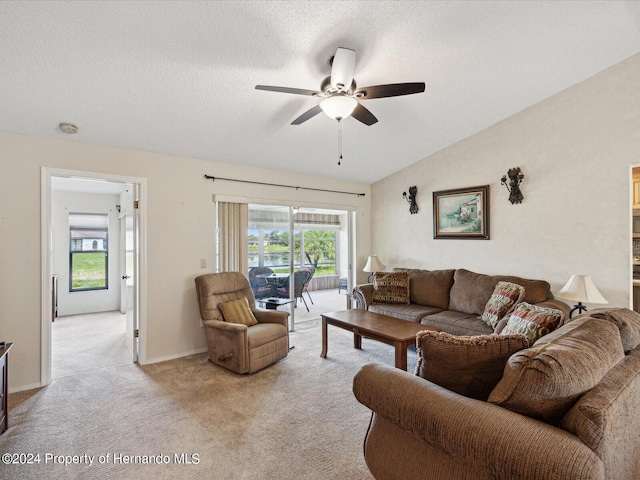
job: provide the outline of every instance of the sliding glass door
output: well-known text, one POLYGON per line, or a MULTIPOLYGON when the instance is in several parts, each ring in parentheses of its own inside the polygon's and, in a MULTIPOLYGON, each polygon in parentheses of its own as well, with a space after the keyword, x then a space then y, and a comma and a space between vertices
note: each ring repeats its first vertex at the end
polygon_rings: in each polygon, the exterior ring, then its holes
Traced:
MULTIPOLYGON (((309 290, 322 290, 335 289, 339 293, 340 280, 344 284, 350 276, 349 269, 349 226, 351 215, 346 211, 272 205, 249 204, 248 239, 248 256, 249 276, 264 278, 266 272, 275 279, 288 277, 291 282, 290 294, 295 303, 295 273, 302 269, 311 272, 309 283, 305 288, 309 290)), ((281 288, 273 291, 281 295, 287 292, 281 288)), ((295 310, 291 308, 292 318, 295 314, 295 310)))

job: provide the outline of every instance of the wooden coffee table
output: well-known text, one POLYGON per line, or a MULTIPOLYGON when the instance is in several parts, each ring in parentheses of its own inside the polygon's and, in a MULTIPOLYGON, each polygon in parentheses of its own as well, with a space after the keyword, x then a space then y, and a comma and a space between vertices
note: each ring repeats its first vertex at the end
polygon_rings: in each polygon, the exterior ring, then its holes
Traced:
POLYGON ((421 324, 400 319, 360 309, 351 309, 347 310, 322 314, 322 348, 321 357, 326 358, 328 349, 327 326, 331 325, 354 332, 354 348, 361 349, 361 343, 362 337, 373 339, 395 347, 395 367, 405 370, 407 369, 407 347, 416 345, 416 334, 420 331, 433 329, 421 324))

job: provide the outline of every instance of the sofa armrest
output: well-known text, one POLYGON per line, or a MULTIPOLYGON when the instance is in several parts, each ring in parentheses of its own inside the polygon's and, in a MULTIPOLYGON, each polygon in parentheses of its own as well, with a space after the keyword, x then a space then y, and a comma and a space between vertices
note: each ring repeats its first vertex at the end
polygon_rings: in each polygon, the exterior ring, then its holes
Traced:
POLYGON ((354 376, 353 391, 359 401, 380 416, 449 456, 455 461, 474 466, 489 478, 508 480, 513 479, 604 479, 604 466, 599 457, 575 436, 564 430, 527 417, 495 405, 462 396, 407 372, 381 364, 367 364, 354 376))
POLYGON ((359 309, 368 310, 369 304, 370 306, 372 302, 373 290, 373 283, 366 284, 356 285, 353 290, 353 298, 356 303, 355 308, 359 309))
POLYGON ((273 310, 253 309, 252 311, 259 323, 275 323, 280 324, 287 327, 287 321, 289 316, 289 312, 273 310))
POLYGON ((563 323, 570 319, 569 318, 571 307, 565 303, 559 300, 555 299, 548 299, 543 302, 538 303, 534 305, 542 307, 549 308, 553 308, 562 311, 564 315, 563 318, 563 323))

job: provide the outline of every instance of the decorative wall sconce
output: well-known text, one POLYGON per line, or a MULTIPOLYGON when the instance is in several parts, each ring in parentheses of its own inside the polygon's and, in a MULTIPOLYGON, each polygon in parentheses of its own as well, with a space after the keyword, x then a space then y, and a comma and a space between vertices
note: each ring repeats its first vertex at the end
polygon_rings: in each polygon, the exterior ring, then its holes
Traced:
POLYGON ((520 167, 516 167, 508 170, 507 175, 503 175, 501 179, 501 184, 505 186, 510 193, 509 199, 512 204, 521 203, 524 197, 520 189, 520 185, 524 179, 524 175, 521 171, 520 167), (508 176, 509 180, 507 183, 507 177, 508 176))
POLYGON ((410 205, 410 209, 409 210, 411 214, 414 214, 418 212, 418 207, 416 201, 417 190, 417 186, 411 186, 409 189, 409 195, 407 195, 407 192, 403 192, 403 196, 407 201, 410 205))

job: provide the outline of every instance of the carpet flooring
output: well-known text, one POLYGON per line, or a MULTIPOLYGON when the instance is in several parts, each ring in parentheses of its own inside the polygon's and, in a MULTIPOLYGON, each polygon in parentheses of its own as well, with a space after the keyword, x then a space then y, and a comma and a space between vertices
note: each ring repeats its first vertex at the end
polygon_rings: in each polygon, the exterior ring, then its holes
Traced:
MULTIPOLYGON (((26 464, 0 464, 0 479, 189 479, 254 480, 277 479, 372 480, 363 458, 362 445, 370 417, 370 411, 357 402, 351 391, 353 377, 362 365, 371 362, 394 363, 393 347, 364 338, 361 350, 354 350, 352 334, 329 325, 328 358, 320 359, 321 341, 320 319, 300 323, 291 335, 293 348, 285 359, 253 375, 238 375, 208 362, 206 354, 143 366, 117 360, 96 370, 73 372, 62 370, 46 388, 10 394, 10 427, 0 438, 0 452, 27 455, 17 460, 33 460, 26 464)), ((415 364, 415 349, 409 351, 409 371, 415 364)))

